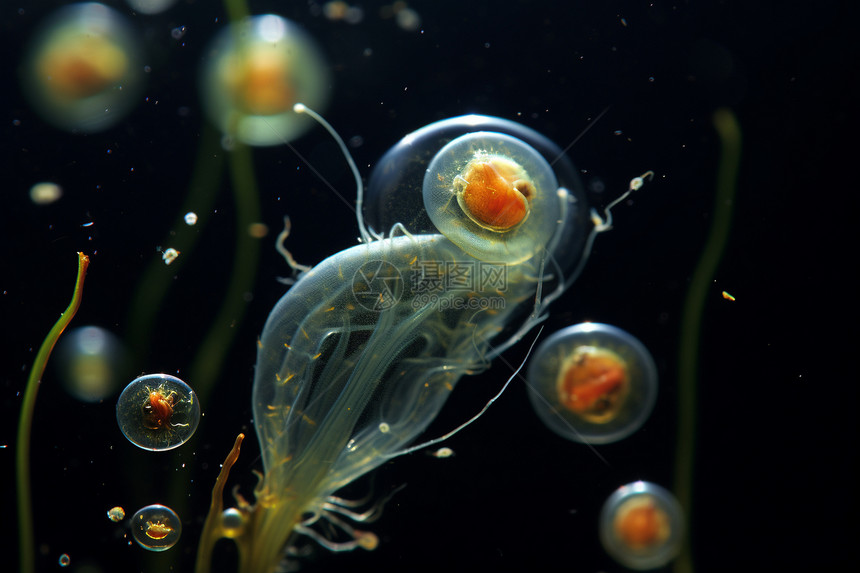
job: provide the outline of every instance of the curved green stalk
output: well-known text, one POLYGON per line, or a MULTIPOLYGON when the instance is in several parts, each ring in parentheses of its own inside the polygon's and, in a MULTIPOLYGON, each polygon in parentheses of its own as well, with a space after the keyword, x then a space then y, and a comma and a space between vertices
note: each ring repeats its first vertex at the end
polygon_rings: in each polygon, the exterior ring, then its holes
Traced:
POLYGON ((251 15, 246 0, 225 0, 224 5, 227 12, 229 21, 234 23, 239 22, 251 15))
MULTIPOLYGON (((187 378, 193 386, 201 404, 206 405, 222 369, 247 307, 245 293, 252 292, 260 255, 260 240, 249 235, 249 227, 260 220, 260 206, 251 150, 248 146, 237 142, 234 149, 229 152, 229 164, 236 209, 236 243, 229 286, 221 306, 196 354, 187 378)), ((168 497, 174 501, 172 508, 181 515, 186 512, 188 483, 181 480, 171 480, 168 497)))
POLYGON ((694 450, 696 426, 696 401, 698 373, 698 357, 704 308, 709 289, 723 253, 729 236, 741 154, 741 131, 736 117, 729 109, 721 108, 714 113, 713 121, 721 142, 721 155, 718 169, 713 219, 706 245, 693 275, 684 306, 679 349, 678 434, 676 457, 675 494, 686 514, 687 529, 681 554, 675 562, 675 570, 680 573, 693 572, 693 563, 689 525, 692 521, 692 488, 694 465, 694 450))
POLYGON ((148 355, 152 332, 158 313, 177 272, 188 258, 211 218, 206 215, 212 212, 217 194, 220 188, 224 154, 220 141, 220 135, 209 124, 204 124, 203 132, 193 174, 189 186, 189 192, 174 229, 164 240, 163 246, 176 248, 181 254, 168 268, 159 257, 153 257, 140 281, 132 302, 128 320, 127 337, 128 347, 134 350, 136 356, 135 365, 148 355), (190 227, 183 221, 184 213, 194 211, 203 215, 195 227, 190 227))
POLYGON ((214 382, 220 372, 247 306, 245 294, 253 290, 260 254, 260 239, 250 236, 249 227, 260 220, 260 203, 250 146, 236 142, 234 149, 229 154, 229 163, 236 208, 236 232, 237 236, 230 282, 223 303, 190 368, 189 378, 193 383, 201 403, 206 404, 214 382))
POLYGON ((78 264, 77 277, 71 302, 43 341, 34 361, 27 383, 21 409, 18 429, 16 459, 17 499, 18 508, 20 568, 21 573, 32 573, 35 569, 35 547, 30 479, 30 458, 29 454, 32 425, 35 403, 40 383, 50 355, 57 341, 76 313, 81 303, 83 286, 89 260, 85 254, 78 252, 78 264))

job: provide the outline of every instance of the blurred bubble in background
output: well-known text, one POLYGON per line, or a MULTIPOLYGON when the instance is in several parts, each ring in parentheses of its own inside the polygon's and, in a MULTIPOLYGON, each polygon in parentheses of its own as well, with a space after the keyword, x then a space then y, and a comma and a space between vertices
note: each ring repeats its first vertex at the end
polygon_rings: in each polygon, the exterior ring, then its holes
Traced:
POLYGON ((123 377, 126 360, 126 352, 121 341, 117 336, 102 328, 94 326, 85 326, 73 330, 60 340, 57 350, 56 361, 62 383, 67 392, 82 401, 95 403, 118 391, 123 377))
POLYGON ((122 15, 106 6, 96 3, 83 3, 63 7, 52 14, 39 28, 26 50, 20 70, 21 80, 30 102, 42 118, 55 126, 68 131, 90 133, 102 131, 116 124, 138 103, 141 92, 143 70, 136 36, 122 15))

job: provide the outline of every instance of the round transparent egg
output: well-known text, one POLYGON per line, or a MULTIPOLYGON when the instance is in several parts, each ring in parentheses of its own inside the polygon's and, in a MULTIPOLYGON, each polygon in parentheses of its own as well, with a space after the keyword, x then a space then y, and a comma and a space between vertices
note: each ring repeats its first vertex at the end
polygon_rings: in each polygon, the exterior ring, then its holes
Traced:
POLYGON ((541 344, 530 362, 528 371, 529 397, 535 411, 547 427, 562 437, 583 443, 600 444, 615 442, 628 436, 640 428, 652 411, 657 396, 657 373, 653 358, 641 342, 625 331, 610 325, 598 323, 583 323, 559 330, 541 344))
POLYGON ((187 384, 178 378, 165 374, 152 374, 139 377, 128 385, 118 399, 116 410, 118 423, 121 431, 130 442, 143 449, 153 451, 163 451, 175 448, 183 444, 194 434, 200 419, 200 407, 195 393, 187 384))
POLYGON ((221 512, 221 527, 224 537, 231 538, 235 538, 241 535, 246 524, 246 519, 242 512, 235 508, 227 508, 221 512))
POLYGON ((120 13, 100 3, 79 3, 61 8, 46 20, 29 44, 21 69, 22 84, 28 93, 28 100, 45 120, 62 129, 87 133, 102 131, 118 123, 139 103, 143 80, 143 66, 140 60, 140 50, 135 33, 120 13))
MULTIPOLYGON (((565 224, 550 223, 554 230, 559 228, 563 231, 553 238, 547 247, 564 275, 580 260, 587 232, 591 226, 586 205, 584 189, 573 165, 561 148, 540 133, 519 123, 496 117, 480 115, 465 115, 451 118, 432 123, 405 136, 380 159, 371 173, 364 201, 364 212, 367 222, 375 231, 387 233, 396 223, 401 223, 411 233, 445 233, 436 226, 425 208, 424 186, 428 168, 444 147, 459 137, 480 132, 489 132, 514 138, 535 151, 551 168, 557 187, 566 191, 561 214, 565 224)), ((473 156, 468 145, 461 148, 463 155, 456 160, 467 163, 473 156)), ((454 207, 458 204, 457 196, 449 193, 445 198, 451 198, 454 207)), ((536 212, 532 209, 524 224, 534 219, 536 212)), ((556 188, 545 194, 556 200, 556 188)), ((502 257, 493 257, 491 262, 503 262, 502 257)))
POLYGON ((157 552, 164 551, 174 546, 180 538, 182 530, 182 525, 178 516, 171 508, 157 504, 144 507, 137 511, 132 518, 130 524, 132 535, 137 543, 146 550, 157 552))
POLYGON ((426 171, 423 184, 424 207, 437 229, 465 252, 481 261, 515 263, 525 261, 546 247, 557 228, 562 209, 558 183, 548 162, 533 148, 521 140, 501 133, 480 131, 461 136, 446 144, 434 157, 426 171))
POLYGON ((646 570, 662 567, 672 561, 680 553, 684 526, 683 511, 677 500, 669 491, 651 482, 637 481, 618 488, 605 502, 600 514, 599 533, 602 545, 608 554, 619 563, 631 569, 646 570))
POLYGON ((268 14, 251 17, 228 26, 217 35, 207 50, 208 58, 201 73, 201 90, 205 109, 209 118, 223 133, 249 145, 262 146, 278 145, 294 140, 315 124, 307 115, 294 113, 293 104, 302 103, 317 111, 321 111, 327 103, 330 84, 328 67, 314 40, 296 24, 277 15, 268 14))
POLYGON ((84 402, 98 402, 117 391, 126 365, 126 352, 122 342, 117 336, 98 326, 83 326, 68 332, 58 343, 56 353, 56 364, 62 384, 69 393, 84 402))

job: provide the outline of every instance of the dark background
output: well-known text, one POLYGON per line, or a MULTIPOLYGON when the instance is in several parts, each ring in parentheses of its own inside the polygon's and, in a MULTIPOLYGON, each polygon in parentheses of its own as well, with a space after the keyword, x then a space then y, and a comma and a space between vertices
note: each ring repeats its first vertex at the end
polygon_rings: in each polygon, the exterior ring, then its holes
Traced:
MULTIPOLYGON (((306 567, 411 570, 457 568, 622 571, 599 547, 596 525, 600 504, 616 487, 640 478, 672 487, 676 425, 677 360, 682 303, 710 224, 719 146, 710 118, 720 105, 734 109, 744 132, 744 149, 730 241, 712 287, 702 324, 694 510, 690 527, 699 571, 741 568, 825 570, 846 565, 857 531, 856 460, 856 287, 855 232, 847 232, 856 186, 848 177, 857 151, 848 127, 856 105, 857 52, 844 6, 838 2, 413 2, 423 21, 419 32, 403 31, 367 3, 359 25, 328 21, 313 2, 250 2, 253 13, 276 12, 301 24, 320 44, 333 74, 332 101, 324 114, 346 139, 361 137, 353 152, 365 178, 387 148, 408 132, 439 119, 466 113, 495 115, 524 123, 566 147, 608 106, 608 112, 567 152, 582 174, 592 204, 605 204, 625 189, 630 178, 651 168, 657 179, 615 210, 615 230, 600 237, 584 274, 557 305, 543 335, 586 319, 614 324, 639 337, 656 358, 661 384, 657 407, 643 429, 625 441, 593 451, 551 434, 532 412, 523 386, 515 383, 481 420, 448 442, 457 456, 441 461, 420 453, 389 463, 351 493, 378 497, 405 482, 373 529, 382 541, 376 552, 335 555, 319 549, 306 567), (733 303, 720 298, 724 289, 738 298, 733 303)), ((183 1, 162 16, 139 16, 113 1, 140 35, 151 71, 141 104, 123 123, 101 134, 71 135, 45 124, 27 104, 16 79, 22 48, 39 22, 61 3, 41 1, 3 6, 3 204, 0 210, 0 296, 3 482, 11 485, 17 415, 26 377, 40 342, 69 300, 78 249, 91 254, 91 268, 76 325, 97 324, 125 336, 131 295, 166 234, 176 227, 204 128, 197 79, 204 46, 227 19, 219 2, 183 1), (66 195, 52 206, 35 206, 26 195, 33 182, 58 181, 66 195), (181 41, 169 34, 176 26, 187 26, 181 41)), ((257 334, 284 287, 274 279, 289 274, 271 244, 285 212, 293 218, 292 251, 300 261, 313 263, 356 242, 354 216, 288 148, 282 146, 253 150, 264 220, 272 231, 263 243, 260 271, 212 400, 190 445, 161 455, 136 450, 117 430, 113 399, 85 405, 65 394, 49 367, 37 405, 32 451, 39 570, 53 570, 61 553, 69 553, 76 571, 163 571, 171 558, 177 571, 189 571, 214 478, 236 432, 251 432, 232 477, 247 492, 260 465, 249 405, 257 334), (150 502, 176 505, 169 483, 188 483, 183 539, 163 556, 145 553, 104 516, 109 507, 122 504, 129 515, 150 502), (130 480, 124 467, 144 468, 130 480)), ((176 277, 159 313, 150 350, 129 367, 131 374, 186 371, 224 296, 235 244, 233 201, 226 175, 210 221, 176 277)), ((511 372, 503 363, 478 377, 463 379, 429 436, 444 433, 479 409, 511 372)), ((353 195, 351 177, 329 138, 317 128, 293 144, 346 197, 353 195)), ((13 524, 13 489, 7 484, 2 505, 13 524)), ((4 535, 4 556, 17 556, 15 536, 4 535)), ((523 359, 525 343, 506 355, 512 365, 523 359)))

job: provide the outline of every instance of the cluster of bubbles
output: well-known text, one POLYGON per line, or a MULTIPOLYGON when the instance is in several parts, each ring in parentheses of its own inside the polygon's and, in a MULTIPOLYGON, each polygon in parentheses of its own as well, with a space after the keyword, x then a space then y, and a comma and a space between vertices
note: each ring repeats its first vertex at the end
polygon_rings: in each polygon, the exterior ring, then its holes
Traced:
MULTIPOLYGON (((317 109, 323 108, 327 102, 330 80, 324 60, 314 41, 297 25, 279 16, 270 14, 251 17, 224 27, 209 45, 202 72, 201 97, 208 117, 225 135, 251 145, 275 145, 294 139, 310 127, 311 121, 291 111, 294 103, 303 102, 317 109)), ((81 133, 99 132, 116 125, 140 102, 148 66, 144 65, 146 57, 137 33, 122 14, 100 3, 80 3, 63 7, 46 19, 32 39, 24 57, 21 76, 23 85, 35 110, 48 122, 64 130, 81 133)), ((175 0, 132 0, 133 8, 143 15, 156 14, 168 8, 175 0)))
MULTIPOLYGON (((196 394, 187 384, 178 378, 165 374, 151 374, 138 377, 126 386, 116 404, 117 422, 122 433, 133 445, 148 451, 167 451, 180 446, 189 440, 197 428, 201 413, 196 394)), ((176 544, 181 534, 182 525, 178 515, 170 508, 157 503, 142 508, 135 513, 129 523, 133 539, 143 548, 158 552, 167 550, 176 544)), ((120 505, 107 510, 107 518, 118 524, 125 519, 125 510, 120 505)), ((89 361, 101 360, 106 363, 108 356, 83 355, 89 361)))
MULTIPOLYGON (((188 441, 197 428, 201 413, 196 394, 187 384, 178 378, 165 374, 151 374, 137 377, 121 393, 116 406, 117 422, 124 436, 132 443, 142 449, 150 451, 166 451, 176 448, 188 441)), ((131 519, 130 525, 133 538, 142 547, 151 551, 164 551, 174 546, 181 535, 182 525, 178 516, 171 508, 158 504, 153 504, 138 510, 131 519)), ((115 507, 108 511, 108 517, 113 521, 121 521, 126 513, 121 507, 115 507)))
MULTIPOLYGON (((645 346, 628 332, 610 325, 597 323, 582 323, 562 329, 543 341, 530 362, 527 376, 530 400, 535 411, 549 429, 568 440, 595 445, 613 443, 631 435, 643 425, 652 411, 657 396, 657 370, 653 359, 645 346)), ((638 481, 620 487, 604 503, 599 522, 600 539, 605 550, 614 559, 630 569, 647 570, 665 566, 680 553, 683 534, 683 511, 671 492, 654 483, 638 481)))
MULTIPOLYGON (((117 422, 124 436, 132 443, 142 449, 150 451, 166 451, 176 448, 189 440, 197 428, 201 413, 199 403, 193 390, 179 378, 165 374, 151 374, 138 377, 126 386, 116 404, 117 422)), ((57 349, 57 362, 62 383, 69 394, 84 402, 96 403, 115 393, 124 374, 126 353, 118 337, 105 329, 93 325, 72 330, 62 340, 57 349)), ((181 522, 174 511, 162 505, 151 505, 136 511, 131 521, 132 536, 140 546, 153 551, 165 551, 176 543, 181 533, 181 522)), ((119 523, 125 519, 125 511, 120 505, 107 510, 107 516, 112 522, 119 523)), ((61 567, 69 564, 69 558, 65 554, 60 560, 61 567)))

